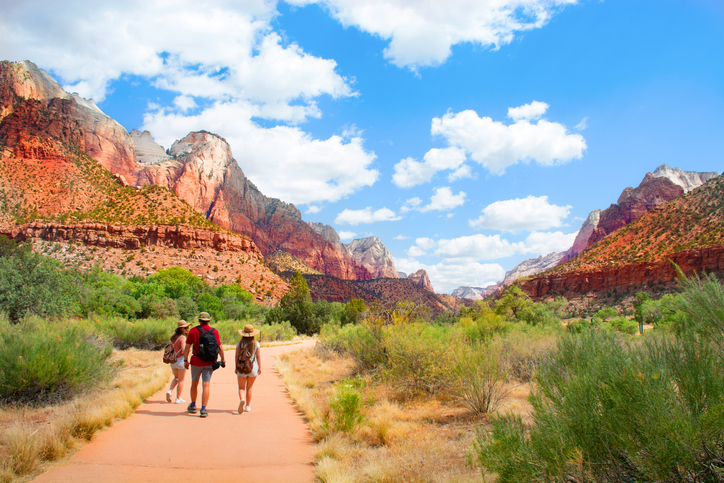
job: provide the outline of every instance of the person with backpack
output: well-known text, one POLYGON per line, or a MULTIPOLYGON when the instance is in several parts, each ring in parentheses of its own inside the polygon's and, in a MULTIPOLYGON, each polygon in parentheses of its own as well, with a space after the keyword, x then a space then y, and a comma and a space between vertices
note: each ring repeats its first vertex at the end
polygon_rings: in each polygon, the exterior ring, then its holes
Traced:
POLYGON ((261 332, 255 328, 249 324, 237 332, 242 336, 236 346, 235 364, 238 383, 240 402, 238 408, 238 413, 249 412, 252 396, 252 390, 256 377, 261 374, 260 344, 253 338, 261 332))
POLYGON ((207 312, 201 312, 198 317, 199 325, 190 330, 187 339, 184 353, 185 367, 190 368, 192 381, 190 392, 191 401, 186 410, 191 414, 195 414, 197 410, 196 403, 199 379, 202 380, 202 404, 199 414, 203 419, 209 415, 206 408, 210 395, 210 383, 214 364, 220 355, 221 361, 221 366, 225 366, 225 356, 218 331, 209 325, 211 318, 207 312), (192 351, 190 362, 188 356, 192 351))
MULTIPOLYGON (((177 394, 175 400, 176 405, 186 402, 181 397, 184 384, 186 369, 184 361, 184 353, 186 341, 186 337, 189 331, 190 324, 183 320, 179 320, 175 331, 170 340, 172 353, 170 358, 173 362, 169 361, 174 377, 166 394, 166 401, 171 403, 173 398, 173 389, 177 388, 177 394)), ((164 354, 164 361, 167 360, 166 354, 164 354)))

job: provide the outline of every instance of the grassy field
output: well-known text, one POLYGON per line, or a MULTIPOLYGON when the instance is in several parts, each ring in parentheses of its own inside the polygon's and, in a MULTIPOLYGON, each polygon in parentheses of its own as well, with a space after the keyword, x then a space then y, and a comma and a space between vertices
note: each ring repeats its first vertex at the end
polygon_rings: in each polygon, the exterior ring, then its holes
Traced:
POLYGON ((26 482, 45 469, 68 457, 93 438, 96 433, 131 415, 146 398, 160 390, 170 380, 170 372, 167 365, 162 363, 158 351, 129 349, 122 351, 114 351, 110 361, 121 363, 111 383, 59 404, 36 407, 25 405, 7 405, 0 407, 0 482, 26 482))

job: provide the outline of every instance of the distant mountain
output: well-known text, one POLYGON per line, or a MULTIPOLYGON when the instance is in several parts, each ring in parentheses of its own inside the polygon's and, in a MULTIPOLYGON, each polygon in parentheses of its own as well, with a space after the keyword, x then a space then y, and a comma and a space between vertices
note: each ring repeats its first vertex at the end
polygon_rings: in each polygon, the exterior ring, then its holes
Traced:
POLYGON ((150 185, 136 189, 127 185, 126 176, 114 176, 102 163, 118 163, 131 180, 136 179, 138 167, 132 157, 133 147, 122 147, 124 139, 130 143, 130 136, 119 134, 121 127, 89 102, 64 93, 45 74, 30 63, 0 62, 0 204, 0 233, 17 240, 30 240, 37 249, 69 266, 86 269, 99 265, 111 273, 142 276, 172 265, 184 267, 212 283, 237 282, 263 302, 278 300, 286 290, 286 283, 266 267, 261 252, 249 237, 228 232, 209 221, 168 189, 150 185), (101 164, 83 149, 100 155, 101 164), (106 148, 116 154, 109 157, 106 148))
POLYGON ((135 150, 136 158, 139 163, 146 164, 150 164, 169 159, 170 157, 166 152, 163 147, 156 142, 149 131, 143 131, 142 133, 134 129, 133 129, 130 134, 135 150))
POLYGON ((363 281, 344 280, 327 276, 305 275, 313 300, 321 299, 333 302, 346 302, 355 298, 362 298, 368 304, 372 302, 378 302, 387 307, 393 307, 397 302, 408 301, 424 304, 436 315, 451 309, 450 305, 435 293, 421 287, 409 279, 381 278, 363 281))
POLYGON ((434 293, 434 290, 428 275, 424 269, 421 269, 416 272, 408 275, 407 278, 415 283, 419 287, 434 293))
POLYGON ((503 282, 504 286, 510 285, 520 278, 527 277, 549 269, 558 265, 561 259, 565 256, 565 252, 561 252, 559 253, 552 253, 532 259, 527 260, 516 266, 510 271, 506 272, 503 282))
POLYGON ((484 293, 485 289, 481 287, 475 287, 461 286, 452 291, 452 295, 454 296, 463 298, 471 300, 479 300, 485 297, 484 293))
POLYGON ((609 290, 630 291, 642 286, 672 281, 678 276, 671 262, 676 263, 685 274, 708 272, 724 273, 724 181, 724 177, 720 176, 710 180, 706 184, 668 202, 654 207, 634 221, 613 232, 572 260, 544 273, 520 282, 520 286, 531 296, 538 297, 559 294, 609 290))
POLYGON ((377 236, 354 240, 346 246, 354 259, 369 271, 373 278, 387 277, 388 278, 398 278, 399 276, 395 268, 393 257, 387 248, 377 236))

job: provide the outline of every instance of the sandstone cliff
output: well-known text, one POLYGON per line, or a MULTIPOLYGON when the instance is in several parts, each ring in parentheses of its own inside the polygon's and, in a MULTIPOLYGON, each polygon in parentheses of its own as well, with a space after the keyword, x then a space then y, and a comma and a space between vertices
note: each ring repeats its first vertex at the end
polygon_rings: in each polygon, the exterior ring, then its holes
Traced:
POLYGON ((142 133, 134 129, 133 129, 130 134, 134 146, 137 162, 144 164, 152 164, 170 158, 170 156, 165 152, 164 148, 157 143, 156 142, 149 131, 143 131, 142 133))
POLYGON ((167 187, 213 222, 235 232, 249 234, 265 256, 280 251, 287 252, 312 269, 340 278, 365 280, 371 278, 369 272, 357 263, 346 253, 339 250, 302 220, 300 211, 293 205, 265 196, 248 180, 232 155, 230 147, 224 138, 204 131, 191 133, 173 144, 168 153, 174 158, 141 168, 138 178, 139 184, 152 184, 167 187))
POLYGON ((635 221, 613 232, 572 260, 547 272, 520 282, 520 286, 532 297, 542 297, 550 294, 610 290, 630 291, 634 288, 673 280, 677 275, 671 262, 677 263, 687 276, 695 272, 722 272, 722 253, 724 249, 724 211, 721 206, 724 195, 724 177, 719 176, 693 191, 653 208, 635 221))
POLYGON ((424 269, 421 269, 416 272, 408 275, 407 279, 410 280, 422 289, 435 293, 428 275, 424 269))
POLYGON ((362 266, 368 270, 373 278, 387 277, 388 278, 398 278, 398 273, 395 268, 393 257, 387 248, 377 236, 354 240, 346 246, 353 258, 362 266))
POLYGON ((129 183, 134 184, 137 167, 133 145, 129 134, 121 125, 106 115, 90 100, 85 100, 76 94, 70 95, 61 89, 51 76, 29 61, 15 62, 1 61, 0 66, 0 119, 6 122, 6 140, 14 145, 23 145, 29 134, 26 130, 45 131, 67 143, 72 143, 90 155, 105 168, 122 177, 129 183))

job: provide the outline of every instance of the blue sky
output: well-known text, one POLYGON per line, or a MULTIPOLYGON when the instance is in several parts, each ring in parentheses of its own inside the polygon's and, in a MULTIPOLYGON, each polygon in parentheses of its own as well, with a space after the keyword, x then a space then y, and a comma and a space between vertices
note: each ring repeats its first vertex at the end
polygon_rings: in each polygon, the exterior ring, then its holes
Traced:
POLYGON ((713 0, 448 0, 371 0, 363 2, 348 0, 117 2, 69 2, 0 0, 0 59, 32 61, 53 74, 66 89, 96 100, 100 108, 128 129, 148 129, 165 148, 191 131, 205 129, 227 138, 242 169, 264 194, 295 203, 305 219, 332 225, 346 241, 372 235, 380 237, 393 254, 398 269, 408 273, 425 267, 437 292, 450 292, 458 286, 482 286, 496 281, 523 260, 568 248, 589 211, 613 204, 626 186, 636 186, 647 172, 664 163, 691 171, 722 171, 724 148, 724 2, 713 0))

